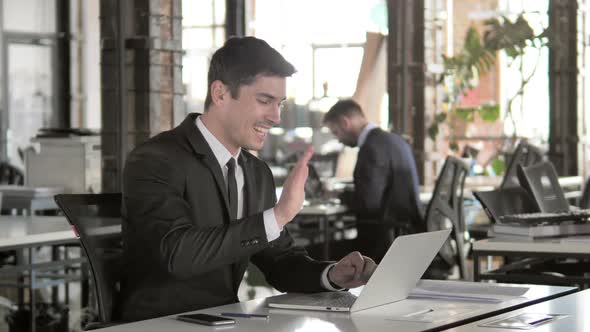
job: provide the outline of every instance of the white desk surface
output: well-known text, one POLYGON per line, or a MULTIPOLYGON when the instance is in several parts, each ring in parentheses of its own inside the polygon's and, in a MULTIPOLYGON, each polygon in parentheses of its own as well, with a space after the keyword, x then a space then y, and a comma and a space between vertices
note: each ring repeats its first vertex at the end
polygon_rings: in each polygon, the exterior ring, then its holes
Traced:
POLYGON ((561 253, 584 254, 590 254, 590 239, 587 241, 570 241, 566 238, 561 239, 559 238, 537 239, 533 240, 526 238, 520 239, 492 238, 476 241, 473 246, 473 251, 502 251, 546 253, 561 253))
MULTIPOLYGON (((494 177, 486 176, 468 176, 465 180, 465 188, 469 189, 478 190, 483 190, 486 188, 491 188, 490 190, 497 188, 501 184, 503 177, 498 176, 494 177)), ((577 187, 581 188, 584 183, 584 178, 581 176, 568 176, 566 177, 559 177, 558 181, 562 187, 577 187)))
POLYGON ((344 205, 340 204, 320 204, 314 205, 304 206, 298 214, 304 216, 312 215, 327 216, 340 214, 348 212, 348 207, 344 205))
POLYGON ((7 250, 53 244, 74 242, 78 241, 74 233, 71 229, 65 217, 17 216, 0 216, 0 250, 7 250))
POLYGON ((511 317, 518 314, 525 313, 552 314, 560 314, 568 316, 538 326, 531 331, 538 332, 566 332, 587 331, 590 327, 590 318, 587 317, 590 310, 590 288, 583 291, 523 308, 476 322, 454 328, 448 331, 457 332, 498 332, 523 331, 517 330, 499 328, 479 327, 480 324, 487 323, 498 319, 511 317))
POLYGON ((528 285, 529 291, 522 297, 515 298, 501 303, 457 302, 441 300, 410 299, 351 314, 347 313, 294 310, 267 308, 265 299, 259 299, 201 310, 197 312, 218 315, 225 312, 269 314, 269 320, 236 318, 236 324, 223 327, 214 327, 183 322, 175 319, 175 315, 121 325, 99 330, 105 332, 130 331, 147 332, 163 331, 182 332, 231 330, 240 331, 326 331, 365 331, 369 332, 380 331, 402 331, 406 332, 432 330, 440 330, 453 325, 470 322, 534 302, 552 297, 564 295, 573 292, 576 288, 550 286, 528 285), (397 314, 406 313, 410 310, 422 310, 422 308, 430 308, 448 312, 443 321, 433 322, 416 322, 395 320, 391 319, 397 314))

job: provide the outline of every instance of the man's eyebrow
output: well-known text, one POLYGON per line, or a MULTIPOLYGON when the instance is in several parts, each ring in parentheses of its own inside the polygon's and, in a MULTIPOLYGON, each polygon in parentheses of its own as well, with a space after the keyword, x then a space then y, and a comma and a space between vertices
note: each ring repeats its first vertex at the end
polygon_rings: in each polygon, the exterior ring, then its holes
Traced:
MULTIPOLYGON (((276 100, 279 99, 275 96, 271 94, 263 92, 260 92, 255 94, 257 95, 255 96, 260 97, 267 98, 272 100, 276 100)), ((286 97, 285 97, 281 99, 281 102, 286 100, 286 97)))

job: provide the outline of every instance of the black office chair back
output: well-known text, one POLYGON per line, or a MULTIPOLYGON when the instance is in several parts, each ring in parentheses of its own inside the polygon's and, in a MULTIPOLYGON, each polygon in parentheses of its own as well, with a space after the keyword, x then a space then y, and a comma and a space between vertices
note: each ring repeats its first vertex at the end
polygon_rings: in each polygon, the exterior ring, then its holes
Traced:
POLYGON ((461 276, 463 278, 467 277, 466 262, 467 249, 465 244, 469 242, 469 236, 464 222, 463 203, 463 191, 465 179, 468 172, 468 168, 460 159, 450 156, 446 160, 436 182, 433 195, 427 208, 425 220, 428 231, 432 231, 452 228, 453 232, 449 239, 443 246, 439 252, 439 255, 449 268, 458 265, 461 276))
POLYGON ((589 177, 584 186, 583 192, 580 198, 578 205, 581 209, 590 209, 590 177, 589 177))
POLYGON ((331 152, 326 154, 314 154, 310 160, 309 164, 314 165, 315 169, 320 177, 334 177, 336 174, 338 164, 339 152, 331 152))
POLYGON ((541 162, 543 159, 543 152, 539 148, 529 144, 522 140, 518 145, 511 158, 500 186, 500 189, 516 187, 520 186, 517 176, 517 165, 528 166, 541 162))
POLYGON ((319 175, 314 165, 312 164, 308 164, 308 177, 304 185, 304 190, 306 199, 316 199, 320 198, 324 196, 324 188, 319 175))
POLYGON ((525 213, 538 212, 536 205, 531 196, 526 190, 521 187, 510 187, 512 188, 496 189, 498 190, 473 192, 475 197, 479 201, 489 217, 491 223, 497 222, 501 216, 520 213, 525 213))
POLYGON ((14 166, 6 162, 0 162, 0 184, 24 185, 24 175, 22 171, 14 166))
POLYGON ((55 201, 63 212, 79 238, 90 267, 92 274, 92 279, 97 300, 98 310, 98 316, 101 324, 107 324, 113 321, 113 313, 119 286, 122 256, 121 215, 121 202, 122 196, 119 192, 110 194, 61 194, 55 196, 55 201))
POLYGON ((551 162, 547 161, 524 167, 519 165, 517 171, 517 175, 521 186, 530 193, 539 211, 544 212, 566 212, 570 210, 570 206, 559 183, 557 172, 551 162))

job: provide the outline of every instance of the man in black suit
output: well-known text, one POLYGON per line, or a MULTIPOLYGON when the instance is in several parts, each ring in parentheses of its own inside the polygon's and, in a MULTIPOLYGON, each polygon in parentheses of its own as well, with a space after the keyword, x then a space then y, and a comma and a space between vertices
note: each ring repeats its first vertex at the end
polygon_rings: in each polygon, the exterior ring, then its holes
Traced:
POLYGON ((399 135, 383 131, 375 125, 367 121, 359 104, 350 99, 338 101, 326 114, 323 122, 340 142, 351 147, 359 146, 358 156, 353 175, 355 192, 346 192, 339 198, 356 213, 358 234, 356 248, 379 262, 385 254, 394 238, 393 225, 402 225, 409 233, 425 231, 420 200, 416 165, 409 144, 399 135))
POLYGON ((229 39, 212 57, 208 77, 208 91, 203 115, 191 114, 177 127, 153 137, 129 154, 124 173, 123 236, 125 252, 125 269, 121 292, 121 319, 127 321, 145 319, 236 302, 238 288, 249 261, 258 266, 270 284, 282 291, 313 292, 354 287, 364 284, 374 269, 376 263, 355 251, 337 263, 316 261, 308 257, 304 249, 294 246, 292 238, 284 227, 300 211, 304 198, 304 185, 307 175, 307 163, 314 151, 309 147, 286 180, 280 200, 276 201, 273 177, 267 165, 248 151, 261 149, 270 128, 279 123, 281 106, 286 97, 286 78, 295 72, 294 67, 264 41, 251 37, 229 39))

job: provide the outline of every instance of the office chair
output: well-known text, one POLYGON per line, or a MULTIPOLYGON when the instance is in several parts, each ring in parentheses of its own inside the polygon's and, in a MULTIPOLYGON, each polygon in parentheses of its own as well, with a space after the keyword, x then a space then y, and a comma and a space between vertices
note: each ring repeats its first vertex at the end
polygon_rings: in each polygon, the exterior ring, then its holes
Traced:
POLYGON ((338 159, 341 152, 335 151, 337 152, 332 152, 325 154, 314 154, 311 159, 309 163, 313 165, 317 171, 320 177, 333 177, 335 176, 338 164, 338 159))
POLYGON ((455 265, 459 266, 460 277, 464 280, 467 276, 466 256, 469 250, 469 234, 465 226, 463 208, 463 191, 465 179, 468 173, 468 168, 460 159, 450 156, 446 160, 436 182, 432 198, 428 205, 425 218, 427 231, 433 231, 452 228, 453 230, 449 239, 443 246, 435 259, 427 271, 428 277, 446 278, 455 265))
POLYGON ((590 209, 590 177, 589 177, 584 186, 584 188, 582 194, 578 203, 578 207, 582 209, 590 209))
POLYGON ((21 170, 7 162, 0 162, 0 184, 24 185, 24 174, 21 170))
POLYGON ((122 196, 119 192, 110 194, 61 194, 55 196, 55 201, 63 212, 76 233, 86 256, 91 271, 94 291, 97 301, 99 323, 89 323, 84 329, 88 330, 113 325, 116 300, 119 288, 120 274, 123 249, 122 250, 121 219, 121 204, 122 196))
POLYGON ((517 165, 529 166, 542 161, 543 159, 543 152, 539 148, 529 144, 522 140, 518 145, 511 158, 502 181, 499 188, 501 189, 515 187, 519 187, 520 185, 517 176, 517 165))

